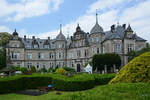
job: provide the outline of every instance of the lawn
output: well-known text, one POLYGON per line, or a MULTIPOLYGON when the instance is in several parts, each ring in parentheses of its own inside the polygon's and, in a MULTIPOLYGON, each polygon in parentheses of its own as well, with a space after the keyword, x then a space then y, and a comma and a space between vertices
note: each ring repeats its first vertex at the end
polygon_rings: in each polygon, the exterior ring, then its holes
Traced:
POLYGON ((59 95, 56 95, 56 91, 50 92, 47 94, 46 94, 39 96, 31 96, 16 94, 15 93, 5 94, 0 95, 0 100, 150 100, 150 84, 144 83, 122 83, 118 84, 104 85, 94 87, 94 88, 88 90, 75 92, 60 92, 63 94, 59 95))

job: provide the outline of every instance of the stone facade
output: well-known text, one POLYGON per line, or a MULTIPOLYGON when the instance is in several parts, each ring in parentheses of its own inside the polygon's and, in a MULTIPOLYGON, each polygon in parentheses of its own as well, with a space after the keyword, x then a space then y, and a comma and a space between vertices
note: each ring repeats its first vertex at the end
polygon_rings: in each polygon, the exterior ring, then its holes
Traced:
POLYGON ((122 66, 126 64, 128 62, 128 58, 127 53, 132 50, 139 50, 145 47, 146 45, 146 40, 136 35, 133 31, 130 25, 126 28, 126 24, 114 26, 116 25, 111 25, 110 31, 106 31, 104 32, 102 27, 98 24, 98 20, 96 18, 96 23, 94 27, 91 29, 90 33, 86 33, 82 30, 81 29, 79 25, 77 26, 76 30, 73 35, 69 38, 66 39, 64 35, 63 34, 61 28, 59 35, 54 39, 50 39, 50 37, 47 38, 49 39, 43 39, 35 38, 35 35, 31 38, 26 38, 26 36, 23 37, 25 38, 20 38, 15 30, 14 34, 13 32, 13 37, 9 42, 6 49, 7 51, 7 61, 8 66, 26 66, 29 70, 32 65, 36 66, 37 71, 44 67, 47 69, 50 68, 61 67, 66 66, 74 68, 78 72, 83 70, 83 66, 89 62, 94 54, 107 53, 114 53, 114 52, 120 55, 122 60, 122 66))

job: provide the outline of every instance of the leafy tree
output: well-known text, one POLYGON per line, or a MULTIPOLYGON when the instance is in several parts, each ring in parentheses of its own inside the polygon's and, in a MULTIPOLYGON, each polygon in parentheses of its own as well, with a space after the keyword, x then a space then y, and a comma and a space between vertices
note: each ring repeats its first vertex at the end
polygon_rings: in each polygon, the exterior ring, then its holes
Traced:
POLYGON ((110 54, 112 53, 107 53, 105 54, 97 54, 93 56, 92 62, 93 66, 93 70, 97 69, 99 71, 104 70, 105 64, 109 70, 113 65, 117 65, 115 66, 120 67, 121 63, 121 59, 119 55, 114 53, 110 54))
POLYGON ((5 46, 8 42, 11 37, 12 39, 12 35, 8 34, 10 33, 4 32, 0 32, 0 46, 5 46))
POLYGON ((4 68, 5 66, 6 68, 6 49, 0 49, 0 69, 4 68))

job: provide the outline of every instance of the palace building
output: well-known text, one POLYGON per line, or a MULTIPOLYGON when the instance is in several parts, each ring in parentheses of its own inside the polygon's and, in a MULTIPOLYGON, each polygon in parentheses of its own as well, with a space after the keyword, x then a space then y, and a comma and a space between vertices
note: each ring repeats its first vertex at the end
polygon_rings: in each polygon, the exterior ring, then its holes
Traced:
POLYGON ((146 40, 138 36, 137 35, 132 29, 130 25, 130 23, 126 28, 126 24, 120 25, 113 25, 111 26, 109 31, 104 31, 102 27, 100 26, 98 22, 97 15, 96 16, 96 22, 94 26, 89 33, 84 32, 78 24, 75 31, 71 37, 67 38, 63 35, 62 29, 60 27, 60 32, 56 38, 52 40, 49 36, 47 39, 43 39, 37 38, 34 36, 31 38, 27 38, 25 35, 22 39, 19 35, 15 30, 12 35, 13 35, 13 38, 9 40, 9 42, 6 49, 7 63, 8 66, 16 66, 27 67, 29 70, 31 66, 35 66, 38 71, 42 68, 55 68, 56 66, 61 67, 65 66, 74 68, 75 70, 79 72, 83 70, 83 66, 92 60, 92 56, 95 54, 108 53, 114 53, 114 52, 120 55, 121 57, 122 62, 122 66, 128 63, 128 52, 132 50, 139 50, 146 47, 146 40))

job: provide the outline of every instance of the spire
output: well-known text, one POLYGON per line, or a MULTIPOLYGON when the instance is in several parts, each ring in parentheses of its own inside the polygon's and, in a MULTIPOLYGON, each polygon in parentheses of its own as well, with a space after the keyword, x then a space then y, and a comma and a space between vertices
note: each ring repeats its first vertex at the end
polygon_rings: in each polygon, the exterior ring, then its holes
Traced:
POLYGON ((78 22, 77 26, 76 31, 81 31, 79 24, 78 22))
POLYGON ((14 32, 16 32, 16 27, 15 30, 14 32))
POLYGON ((128 32, 133 32, 132 28, 131 28, 130 24, 129 24, 126 30, 128 32))
POLYGON ((97 8, 96 11, 96 23, 98 23, 98 19, 97 8))
POLYGON ((60 33, 62 33, 62 24, 60 24, 60 33))

